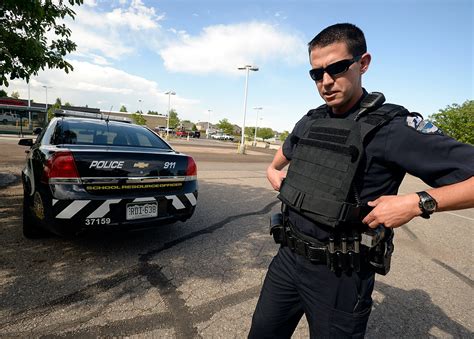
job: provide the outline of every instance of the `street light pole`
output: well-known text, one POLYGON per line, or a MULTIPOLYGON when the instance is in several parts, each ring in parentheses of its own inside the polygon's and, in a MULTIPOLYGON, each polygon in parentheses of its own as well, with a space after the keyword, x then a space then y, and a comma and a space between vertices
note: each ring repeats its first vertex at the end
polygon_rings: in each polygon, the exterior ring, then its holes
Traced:
POLYGON ((46 103, 45 105, 46 113, 45 120, 47 124, 48 122, 48 88, 52 88, 52 87, 45 85, 41 86, 44 88, 45 88, 46 92, 46 103))
POLYGON ((28 129, 31 130, 32 130, 32 123, 31 108, 30 91, 30 82, 28 82, 28 129))
POLYGON ((260 107, 254 107, 254 108, 256 111, 256 122, 255 129, 254 142, 254 146, 258 145, 257 144, 256 139, 257 135, 258 123, 258 114, 259 110, 261 110, 264 108, 260 107))
POLYGON ((208 140, 209 136, 210 127, 210 123, 211 111, 213 110, 208 109, 209 118, 208 121, 208 125, 206 133, 206 137, 208 140))
POLYGON ((245 154, 245 129, 246 111, 247 101, 248 87, 248 83, 249 71, 257 71, 260 69, 257 67, 255 67, 251 65, 246 65, 242 67, 238 67, 239 70, 246 70, 246 76, 244 101, 243 112, 243 120, 241 138, 241 143, 239 151, 239 153, 244 154, 245 154))
POLYGON ((166 136, 167 141, 169 138, 169 128, 170 110, 170 99, 171 95, 175 95, 177 94, 173 91, 166 91, 168 92, 163 93, 168 95, 168 110, 167 121, 166 136))

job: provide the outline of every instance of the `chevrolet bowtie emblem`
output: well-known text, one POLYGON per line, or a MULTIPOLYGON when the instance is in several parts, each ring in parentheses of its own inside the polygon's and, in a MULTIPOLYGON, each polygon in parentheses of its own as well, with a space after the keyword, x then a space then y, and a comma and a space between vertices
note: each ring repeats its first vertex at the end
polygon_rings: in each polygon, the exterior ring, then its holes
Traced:
POLYGON ((139 168, 141 169, 145 168, 149 166, 149 163, 139 162, 135 163, 134 163, 133 167, 135 168, 139 168))

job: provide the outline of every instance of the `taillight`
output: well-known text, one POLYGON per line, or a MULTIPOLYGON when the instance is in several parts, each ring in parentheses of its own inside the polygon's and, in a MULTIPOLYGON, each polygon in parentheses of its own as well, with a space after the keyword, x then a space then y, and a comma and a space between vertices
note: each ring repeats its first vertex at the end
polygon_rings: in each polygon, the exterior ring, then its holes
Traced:
POLYGON ((193 158, 192 157, 188 157, 187 167, 186 176, 197 176, 197 167, 195 162, 193 158))
POLYGON ((50 182, 51 179, 64 178, 80 178, 76 167, 74 158, 71 152, 67 151, 63 151, 54 153, 48 160, 45 166, 43 174, 42 181, 46 183, 50 182))

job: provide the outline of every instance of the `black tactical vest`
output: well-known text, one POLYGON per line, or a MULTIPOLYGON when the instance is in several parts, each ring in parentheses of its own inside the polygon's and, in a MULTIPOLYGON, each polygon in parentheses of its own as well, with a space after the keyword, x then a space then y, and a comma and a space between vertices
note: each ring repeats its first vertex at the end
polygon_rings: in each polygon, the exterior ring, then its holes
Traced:
POLYGON ((317 223, 332 227, 361 221, 360 210, 361 205, 354 180, 355 176, 364 153, 364 140, 382 126, 398 115, 407 115, 408 111, 401 106, 390 104, 385 104, 368 113, 357 121, 353 120, 329 118, 326 104, 310 112, 310 119, 302 136, 297 142, 288 170, 287 175, 281 186, 278 198, 290 208, 317 223))

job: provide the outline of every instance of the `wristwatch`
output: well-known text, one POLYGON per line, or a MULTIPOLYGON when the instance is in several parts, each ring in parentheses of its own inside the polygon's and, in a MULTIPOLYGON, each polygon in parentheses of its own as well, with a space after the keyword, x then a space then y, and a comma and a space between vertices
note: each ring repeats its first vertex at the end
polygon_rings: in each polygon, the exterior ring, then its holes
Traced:
POLYGON ((431 214, 437 209, 437 201, 430 195, 427 192, 424 191, 420 192, 416 192, 420 199, 419 202, 419 207, 422 212, 421 217, 426 218, 424 219, 429 219, 431 214))

